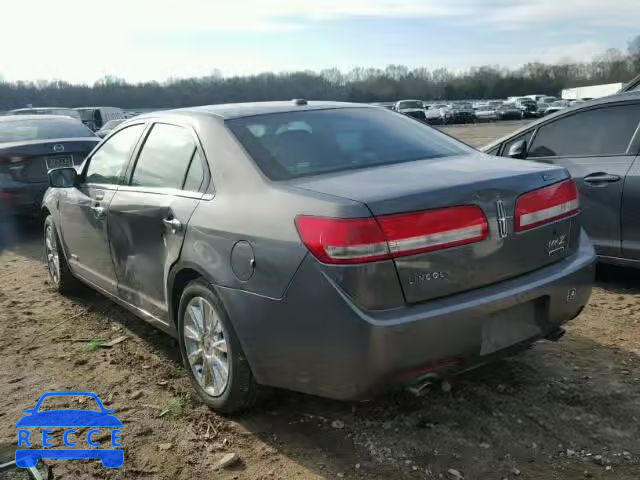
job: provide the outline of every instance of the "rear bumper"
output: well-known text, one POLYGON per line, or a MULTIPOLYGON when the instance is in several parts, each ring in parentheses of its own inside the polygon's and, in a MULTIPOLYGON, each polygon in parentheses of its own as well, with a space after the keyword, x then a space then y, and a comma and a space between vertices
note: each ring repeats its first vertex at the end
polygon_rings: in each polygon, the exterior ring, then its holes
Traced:
POLYGON ((368 398, 381 388, 422 375, 434 365, 446 366, 447 372, 466 369, 509 353, 514 349, 546 336, 577 315, 588 301, 593 283, 595 255, 589 239, 582 232, 578 251, 574 255, 547 267, 522 276, 468 292, 404 307, 382 311, 363 311, 322 273, 315 259, 307 255, 283 299, 271 299, 232 289, 217 288, 228 311, 256 378, 259 383, 337 399, 352 400, 368 398), (534 318, 535 332, 528 323, 520 332, 514 322, 506 326, 499 348, 487 349, 487 331, 495 332, 495 318, 518 321, 525 311, 534 318))
POLYGON ((39 215, 42 201, 44 194, 49 186, 48 182, 26 183, 11 181, 13 182, 0 182, 0 217, 9 216, 30 216, 34 217, 39 215))

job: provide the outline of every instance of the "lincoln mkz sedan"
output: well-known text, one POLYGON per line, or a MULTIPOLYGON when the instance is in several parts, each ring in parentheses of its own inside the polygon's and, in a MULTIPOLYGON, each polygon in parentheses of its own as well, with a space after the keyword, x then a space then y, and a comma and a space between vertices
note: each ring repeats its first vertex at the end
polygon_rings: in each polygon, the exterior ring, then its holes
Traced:
POLYGON ((53 169, 43 207, 45 247, 50 275, 60 293, 71 292, 79 280, 117 301, 132 312, 178 338, 181 353, 195 389, 204 402, 219 412, 233 413, 250 407, 263 387, 279 387, 336 399, 363 400, 392 385, 418 386, 516 352, 543 338, 557 340, 563 333, 561 325, 580 314, 590 295, 594 271, 594 250, 580 225, 577 187, 564 168, 485 155, 421 123, 379 107, 356 104, 298 101, 206 106, 143 115, 123 123, 88 156, 81 168, 53 169))

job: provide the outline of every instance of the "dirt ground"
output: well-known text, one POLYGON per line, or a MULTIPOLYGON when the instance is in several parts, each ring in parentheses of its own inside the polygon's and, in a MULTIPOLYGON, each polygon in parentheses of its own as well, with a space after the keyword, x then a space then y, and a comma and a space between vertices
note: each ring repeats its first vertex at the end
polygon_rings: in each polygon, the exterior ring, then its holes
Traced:
MULTIPOLYGON (((567 335, 558 343, 542 342, 525 353, 452 379, 451 389, 438 386, 419 399, 399 392, 365 403, 341 403, 284 391, 277 392, 257 410, 240 418, 229 419, 216 415, 198 403, 180 364, 176 342, 90 290, 75 298, 63 298, 52 291, 42 262, 38 228, 21 227, 16 244, 0 256, 0 450, 14 451, 17 440, 16 422, 43 392, 54 390, 86 390, 96 392, 124 423, 122 433, 125 462, 121 470, 104 469, 98 460, 48 461, 41 468, 47 478, 64 479, 335 479, 531 479, 538 480, 600 478, 639 480, 640 476, 640 276, 634 270, 602 268, 588 308, 572 322, 567 335), (230 468, 215 471, 216 462, 227 453, 236 453, 240 460, 230 468), (110 348, 103 343, 123 336, 127 339, 110 348)), ((517 125, 448 126, 447 131, 479 146, 517 125)), ((26 479, 24 472, 13 472, 4 478, 26 479)))

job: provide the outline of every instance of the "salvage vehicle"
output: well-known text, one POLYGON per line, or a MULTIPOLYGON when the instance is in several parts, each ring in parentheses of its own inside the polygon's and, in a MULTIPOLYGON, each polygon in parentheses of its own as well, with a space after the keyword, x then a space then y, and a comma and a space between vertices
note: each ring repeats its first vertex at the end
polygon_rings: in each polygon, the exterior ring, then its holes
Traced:
POLYGON ((79 121, 65 116, 29 115, 9 115, 0 117, 0 218, 7 215, 39 218, 41 203, 45 192, 49 185, 47 173, 50 169, 80 165, 88 154, 100 140, 79 121))
POLYGON ((514 100, 515 105, 521 112, 523 118, 533 118, 538 116, 538 106, 536 101, 528 97, 520 97, 514 100))
POLYGON ((426 122, 431 125, 442 125, 446 123, 446 116, 447 106, 444 104, 432 104, 426 109, 425 114, 426 118, 426 122))
POLYGON ((496 108, 489 105, 480 105, 475 108, 475 116, 478 121, 495 121, 499 119, 498 112, 496 108))
POLYGON ((459 102, 453 103, 447 105, 445 113, 445 123, 449 124, 454 123, 471 123, 475 121, 475 112, 471 103, 467 102, 459 102))
POLYGON ((544 118, 484 147, 483 151, 493 155, 530 160, 545 164, 556 165, 567 169, 575 180, 580 191, 583 209, 582 222, 594 245, 601 262, 640 267, 640 224, 637 213, 637 206, 640 201, 640 163, 637 159, 640 152, 640 92, 630 92, 582 103, 544 118))
POLYGON ((394 109, 395 111, 422 121, 426 120, 425 108, 423 102, 419 100, 401 100, 395 103, 394 109))
POLYGON ((591 294, 595 253, 579 222, 580 205, 575 184, 564 168, 488 156, 424 124, 385 109, 362 104, 296 101, 203 106, 141 115, 122 124, 90 154, 81 169, 65 168, 49 172, 51 186, 43 203, 45 254, 52 284, 60 293, 70 293, 80 280, 178 339, 179 349, 193 385, 202 401, 219 412, 239 412, 251 406, 264 387, 277 387, 342 400, 366 399, 397 383, 419 389, 435 378, 450 375, 516 352, 543 338, 558 340, 564 323, 579 315, 591 294))
POLYGON ((568 108, 571 106, 571 102, 567 100, 557 100, 559 101, 552 102, 545 110, 544 115, 548 115, 568 108))
POLYGON ((108 122, 112 120, 123 120, 127 117, 122 109, 115 107, 81 107, 73 109, 78 112, 83 123, 93 131, 98 131, 108 122))
POLYGON ((507 120, 522 119, 522 112, 514 103, 510 102, 505 102, 497 108, 497 115, 500 120, 507 120))

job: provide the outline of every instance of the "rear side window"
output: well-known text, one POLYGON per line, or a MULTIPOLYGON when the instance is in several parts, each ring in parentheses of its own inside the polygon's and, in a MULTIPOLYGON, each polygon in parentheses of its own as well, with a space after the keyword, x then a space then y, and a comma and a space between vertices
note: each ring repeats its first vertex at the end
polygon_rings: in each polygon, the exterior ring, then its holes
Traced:
POLYGON ((165 124, 155 124, 150 132, 142 148, 131 179, 131 185, 146 187, 172 188, 181 189, 195 149, 195 143, 189 130, 182 127, 165 124))
POLYGON ((112 184, 116 185, 121 183, 124 167, 128 161, 133 150, 144 128, 143 124, 129 126, 118 132, 103 143, 89 161, 85 181, 89 183, 112 184))
POLYGON ((197 149, 194 153, 185 181, 184 185, 183 190, 196 192, 200 191, 202 184, 204 180, 204 170, 202 160, 200 155, 197 149))
POLYGON ((626 153, 630 141, 640 121, 640 105, 625 105, 597 109, 580 112, 545 125, 540 127, 529 149, 528 157, 581 156, 595 156, 622 155, 626 153))
POLYGON ((261 115, 227 120, 226 123, 262 171, 272 180, 281 180, 351 169, 355 169, 463 154, 469 151, 468 147, 428 126, 402 115, 378 108, 342 108, 336 109, 289 112, 261 115))

